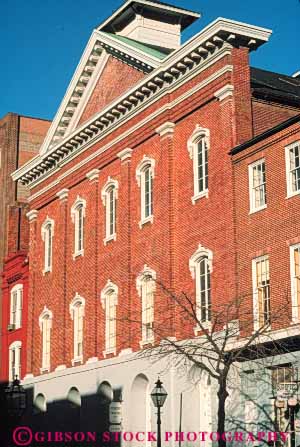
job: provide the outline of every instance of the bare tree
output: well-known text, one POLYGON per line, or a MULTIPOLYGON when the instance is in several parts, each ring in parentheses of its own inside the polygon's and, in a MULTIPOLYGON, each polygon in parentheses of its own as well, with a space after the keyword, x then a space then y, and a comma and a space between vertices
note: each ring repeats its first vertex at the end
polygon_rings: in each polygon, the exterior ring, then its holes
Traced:
MULTIPOLYGON (((274 328, 281 328, 287 316, 288 299, 283 296, 282 303, 273 310, 272 316, 269 308, 262 309, 259 321, 254 325, 252 310, 252 294, 233 299, 229 302, 207 307, 199 305, 194 298, 183 292, 178 295, 169 289, 159 280, 152 278, 147 273, 147 280, 151 279, 166 298, 166 306, 159 309, 155 308, 155 318, 152 328, 157 343, 145 347, 138 355, 156 362, 163 358, 169 360, 169 364, 189 370, 193 364, 200 372, 205 371, 208 375, 217 385, 218 410, 217 415, 217 430, 219 434, 225 433, 226 410, 226 401, 229 395, 228 389, 232 368, 250 359, 261 361, 266 358, 284 352, 285 348, 274 328), (197 328, 197 336, 178 340, 172 335, 173 325, 172 318, 163 318, 171 308, 176 312, 176 320, 182 322, 187 327, 197 328)), ((131 316, 131 322, 143 325, 140 318, 131 316)), ((226 447, 226 440, 220 437, 218 441, 219 447, 226 447)))

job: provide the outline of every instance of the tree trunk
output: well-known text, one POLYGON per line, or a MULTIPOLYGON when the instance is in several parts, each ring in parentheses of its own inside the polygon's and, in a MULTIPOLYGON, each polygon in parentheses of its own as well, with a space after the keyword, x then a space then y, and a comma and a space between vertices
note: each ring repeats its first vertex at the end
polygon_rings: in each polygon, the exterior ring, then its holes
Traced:
POLYGON ((225 437, 223 440, 222 437, 223 433, 225 433, 225 403, 228 396, 229 395, 226 388, 226 381, 227 375, 220 377, 219 383, 219 387, 217 395, 218 397, 218 423, 217 430, 218 432, 220 437, 218 441, 218 447, 226 447, 226 442, 225 437))

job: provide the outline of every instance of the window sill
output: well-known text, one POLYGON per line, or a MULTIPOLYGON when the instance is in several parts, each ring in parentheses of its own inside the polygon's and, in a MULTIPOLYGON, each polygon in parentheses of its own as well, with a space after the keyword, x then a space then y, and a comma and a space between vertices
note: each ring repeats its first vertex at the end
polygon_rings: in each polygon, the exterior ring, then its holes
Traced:
POLYGON ((110 348, 112 349, 108 349, 104 351, 103 350, 103 355, 105 359, 107 356, 113 354, 111 355, 116 355, 116 348, 110 348))
POLYGON ((154 344, 154 337, 152 338, 150 340, 150 338, 146 340, 142 340, 139 342, 140 348, 142 348, 148 345, 149 345, 153 346, 154 344))
POLYGON ((11 328, 8 326, 14 326, 11 324, 10 323, 7 327, 7 331, 10 333, 16 332, 17 331, 23 328, 22 327, 22 326, 15 327, 11 328))
MULTIPOLYGON (((204 321, 206 322, 202 322, 202 324, 203 328, 207 330, 207 331, 211 332, 212 325, 210 321, 204 321)), ((195 326, 197 327, 194 327, 194 332, 195 336, 197 336, 199 332, 203 332, 203 329, 202 330, 199 326, 195 326)))
POLYGON ((72 366, 79 366, 76 364, 82 364, 83 362, 83 356, 78 357, 74 358, 73 358, 71 362, 72 364, 72 366))
POLYGON ((139 226, 141 229, 143 225, 149 223, 153 224, 154 216, 152 215, 144 219, 143 219, 139 222, 139 226))
POLYGON ((288 192, 287 197, 286 195, 286 199, 288 199, 298 195, 300 195, 300 190, 298 191, 292 192, 288 192))
POLYGON ((74 261, 77 257, 82 256, 83 258, 84 254, 84 250, 83 250, 73 253, 73 259, 74 261))
POLYGON ((46 367, 44 367, 40 368, 40 373, 42 374, 49 373, 50 371, 50 366, 46 367))
POLYGON ((263 205, 263 206, 253 209, 250 210, 249 215, 250 215, 265 209, 267 208, 267 204, 263 205))
POLYGON ((103 239, 104 244, 106 247, 107 243, 111 242, 116 241, 116 233, 113 234, 103 239))
POLYGON ((208 198, 208 190, 206 190, 202 192, 194 195, 191 199, 193 204, 194 205, 198 199, 204 198, 208 198))
POLYGON ((49 274, 53 271, 52 270, 51 268, 46 268, 48 269, 43 269, 42 274, 43 272, 43 276, 47 275, 45 274, 49 274))

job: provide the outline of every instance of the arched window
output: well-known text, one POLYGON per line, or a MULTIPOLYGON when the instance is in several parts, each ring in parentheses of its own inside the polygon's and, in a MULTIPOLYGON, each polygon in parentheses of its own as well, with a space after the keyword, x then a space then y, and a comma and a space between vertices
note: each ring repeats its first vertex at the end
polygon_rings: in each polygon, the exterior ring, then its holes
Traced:
POLYGON ((9 381, 13 381, 16 377, 16 375, 18 379, 21 379, 21 345, 22 345, 21 341, 16 341, 10 345, 9 350, 9 381))
POLYGON ((118 194, 118 181, 114 180, 109 177, 107 181, 102 190, 102 197, 103 203, 105 207, 105 233, 104 244, 111 240, 116 240, 116 206, 118 194))
POLYGON ((101 293, 101 300, 103 308, 105 311, 105 348, 104 355, 111 353, 116 354, 116 307, 118 303, 118 287, 109 280, 101 293))
POLYGON ((138 277, 136 284, 138 293, 142 300, 142 337, 141 346, 149 343, 154 343, 154 334, 153 330, 154 320, 154 301, 155 285, 156 273, 145 265, 143 270, 138 277))
POLYGON ((43 394, 39 393, 35 398, 34 401, 34 405, 35 413, 43 413, 47 412, 47 403, 46 398, 43 394))
POLYGON ((51 219, 47 217, 46 221, 44 222, 42 226, 41 231, 42 238, 44 242, 44 268, 43 273, 50 272, 52 271, 52 257, 53 247, 54 225, 54 221, 51 219))
POLYGON ((153 182, 154 174, 155 160, 154 160, 145 156, 138 166, 136 170, 136 175, 137 181, 141 191, 141 214, 140 227, 145 223, 149 222, 153 223, 153 182))
POLYGON ((45 307, 42 313, 39 318, 39 325, 41 330, 42 336, 42 366, 41 371, 50 371, 51 345, 51 332, 53 315, 51 311, 45 307))
POLYGON ((194 190, 194 194, 192 198, 193 204, 199 197, 208 197, 208 162, 209 140, 209 129, 201 128, 198 124, 188 141, 188 148, 190 157, 193 161, 194 190))
POLYGON ((21 328, 22 322, 22 312, 23 290, 23 285, 21 284, 17 284, 11 289, 10 294, 10 321, 9 330, 13 330, 21 328))
POLYGON ((86 205, 86 201, 78 196, 76 200, 71 209, 71 217, 74 224, 74 248, 73 259, 77 256, 82 256, 84 253, 84 222, 86 205))
POLYGON ((70 311, 71 317, 73 321, 73 333, 74 353, 74 357, 72 361, 73 365, 83 361, 83 323, 85 302, 84 298, 83 298, 77 294, 70 304, 70 311))
POLYGON ((190 259, 189 265, 192 276, 195 281, 196 307, 197 316, 198 320, 202 323, 211 322, 211 283, 212 261, 212 252, 199 245, 197 250, 190 259))

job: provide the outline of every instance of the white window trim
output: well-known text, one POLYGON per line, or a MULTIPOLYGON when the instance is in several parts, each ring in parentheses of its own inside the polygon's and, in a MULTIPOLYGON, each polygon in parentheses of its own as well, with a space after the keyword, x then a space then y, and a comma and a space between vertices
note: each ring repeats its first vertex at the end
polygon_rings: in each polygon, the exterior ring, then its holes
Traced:
MULTIPOLYGON (((201 322, 201 315, 199 315, 200 310, 201 306, 199 296, 199 290, 197 276, 197 272, 199 265, 200 260, 204 257, 207 257, 211 274, 213 270, 213 262, 212 264, 213 256, 213 252, 199 244, 198 248, 193 254, 189 260, 189 267, 192 278, 195 282, 196 300, 196 307, 197 305, 196 312, 198 313, 197 317, 201 322)), ((201 323, 205 329, 210 330, 211 328, 211 321, 206 321, 201 323)), ((194 329, 195 336, 202 329, 197 325, 194 329)))
MULTIPOLYGON (((70 304, 69 309, 72 321, 74 321, 74 314, 75 308, 79 303, 83 308, 83 316, 82 314, 83 318, 85 314, 85 299, 77 293, 73 299, 70 304)), ((72 360, 72 364, 73 366, 77 363, 82 363, 83 361, 83 354, 80 356, 74 356, 72 360)), ((76 341, 74 326, 73 329, 73 354, 75 354, 75 346, 77 339, 76 341)))
MULTIPOLYGON (((269 270, 270 268, 270 260, 269 255, 264 255, 256 258, 252 259, 252 277, 253 299, 253 316, 254 328, 254 332, 258 330, 260 326, 259 316, 258 290, 257 285, 257 273, 256 269, 257 265, 257 262, 268 259, 269 263, 269 270)), ((267 328, 267 329, 271 330, 271 323, 267 328)), ((270 270, 269 273, 270 275, 270 270)))
POLYGON ((295 274, 294 255, 294 250, 298 248, 300 248, 300 243, 290 246, 290 271, 291 291, 292 311, 292 324, 300 323, 299 322, 299 310, 297 300, 297 296, 294 278, 295 278, 295 274))
MULTIPOLYGON (((106 285, 101 292, 101 301, 102 307, 105 312, 105 350, 102 352, 105 358, 108 354, 112 354, 116 355, 116 341, 117 343, 116 334, 117 336, 116 329, 116 321, 114 322, 115 326, 115 346, 112 348, 108 346, 108 328, 109 330, 107 312, 109 300, 114 300, 114 306, 116 307, 118 304, 118 286, 109 280, 108 280, 106 285)), ((116 313, 116 308, 115 311, 116 313)))
POLYGON ((16 314, 16 321, 15 325, 14 330, 20 329, 22 326, 22 312, 23 302, 22 304, 23 298, 23 284, 16 284, 10 291, 10 325, 14 324, 13 323, 13 293, 17 293, 16 314))
MULTIPOLYGON (((143 269, 137 277, 136 282, 136 287, 138 294, 138 295, 142 300, 143 296, 143 286, 145 281, 145 277, 149 276, 153 278, 152 282, 153 302, 153 308, 155 303, 154 296, 156 288, 156 272, 150 268, 146 265, 145 264, 143 269)), ((140 346, 141 348, 146 345, 152 344, 153 345, 155 341, 154 332, 151 338, 146 338, 146 328, 144 324, 144 320, 143 303, 142 304, 142 338, 140 342, 140 346)), ((154 307, 153 310, 154 319, 153 317, 153 324, 155 318, 154 307)))
MULTIPOLYGON (((52 327, 53 315, 52 311, 51 311, 45 306, 39 318, 39 324, 40 330, 42 334, 42 367, 40 368, 40 372, 46 372, 50 371, 50 368, 51 362, 49 358, 49 365, 45 364, 44 354, 43 337, 43 321, 45 317, 49 317, 50 330, 51 332, 52 327)), ((50 336, 50 353, 51 351, 51 334, 50 336)))
MULTIPOLYGON (((155 160, 144 155, 143 158, 136 168, 136 178, 138 185, 140 188, 140 198, 141 214, 141 218, 139 222, 139 226, 141 229, 143 225, 149 222, 153 224, 154 217, 153 212, 153 208, 150 216, 145 217, 145 197, 144 188, 145 190, 144 184, 145 180, 144 176, 145 168, 150 166, 150 173, 153 182, 155 175, 155 160)), ((151 199, 153 203, 153 184, 152 187, 152 195, 151 199)))
POLYGON ((300 194, 300 188, 299 191, 292 191, 292 186, 290 174, 290 167, 289 169, 290 163, 290 156, 289 151, 296 146, 300 146, 300 141, 296 141, 292 143, 285 147, 285 159, 286 175, 287 195, 286 199, 287 198, 293 197, 300 194))
POLYGON ((19 375, 18 377, 21 381, 21 354, 22 342, 20 341, 14 341, 9 347, 9 380, 11 383, 14 379, 14 377, 12 377, 12 352, 13 350, 17 350, 18 354, 16 357, 16 369, 20 370, 19 371, 19 375))
POLYGON ((53 249, 54 229, 54 220, 50 218, 47 215, 47 217, 43 224, 42 223, 41 231, 41 235, 42 239, 44 242, 44 264, 43 275, 48 272, 52 272, 53 256, 53 249), (49 225, 51 225, 51 237, 52 241, 51 242, 50 265, 47 264, 48 257, 49 253, 48 254, 49 247, 50 246, 46 245, 47 227, 49 225))
MULTIPOLYGON (((263 206, 255 207, 255 201, 253 193, 253 168, 263 163, 265 163, 265 158, 262 158, 248 165, 248 169, 249 189, 249 198, 250 210, 249 214, 252 214, 267 208, 267 204, 266 202, 263 206)), ((266 163, 265 166, 266 168, 266 163)))
POLYGON ((201 127, 198 123, 193 132, 189 138, 187 143, 187 147, 189 152, 190 157, 193 161, 193 176, 194 194, 191 199, 193 204, 195 204, 197 200, 203 197, 208 197, 208 193, 209 189, 207 188, 200 192, 198 189, 198 176, 197 157, 198 143, 200 139, 204 138, 204 142, 206 145, 208 153, 210 149, 210 133, 209 129, 201 127))
POLYGON ((86 200, 77 195, 77 198, 71 208, 71 218, 74 225, 74 243, 73 248, 74 250, 73 255, 73 259, 74 261, 76 257, 85 255, 84 254, 84 249, 85 248, 79 249, 78 246, 78 234, 79 230, 78 219, 78 207, 82 205, 83 213, 83 237, 82 244, 84 248, 84 224, 85 224, 84 220, 86 215, 86 200))
POLYGON ((106 182, 102 189, 101 194, 102 199, 105 210, 105 237, 103 240, 105 246, 109 241, 116 241, 116 206, 117 206, 116 202, 118 198, 118 193, 119 185, 118 181, 108 177, 106 182), (110 220, 109 222, 110 214, 109 193, 111 188, 113 188, 114 194, 115 207, 114 220, 114 230, 113 234, 109 234, 110 228, 110 220))

